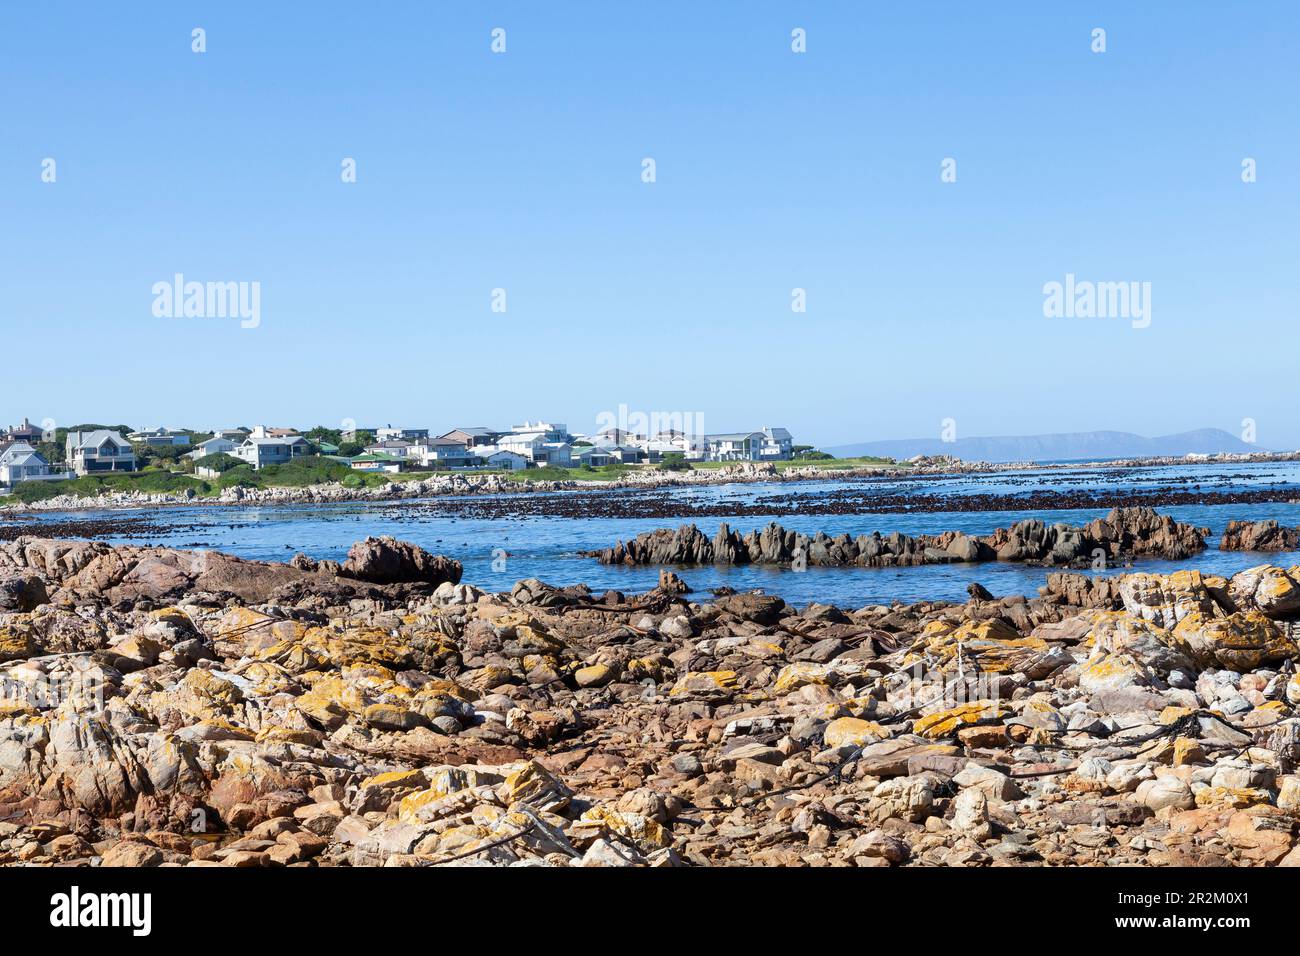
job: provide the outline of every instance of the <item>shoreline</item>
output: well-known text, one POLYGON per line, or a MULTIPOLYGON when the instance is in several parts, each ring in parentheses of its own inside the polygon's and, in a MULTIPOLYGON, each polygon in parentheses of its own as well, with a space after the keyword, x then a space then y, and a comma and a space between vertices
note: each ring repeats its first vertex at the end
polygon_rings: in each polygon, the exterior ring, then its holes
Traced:
POLYGON ((520 495, 569 491, 648 490, 707 485, 872 479, 922 479, 1021 471, 1093 469, 1122 470, 1216 464, 1256 464, 1300 461, 1300 452, 1218 455, 1194 459, 1163 457, 1109 461, 1036 464, 1032 462, 991 463, 925 459, 907 467, 861 467, 842 469, 814 466, 778 469, 771 463, 738 463, 721 468, 679 472, 642 471, 607 480, 568 479, 512 482, 498 474, 442 474, 406 481, 396 480, 377 488, 346 488, 340 483, 262 488, 232 487, 214 496, 188 493, 116 491, 94 496, 62 495, 34 502, 0 504, 0 517, 39 513, 209 506, 213 507, 406 501, 427 498, 479 495, 520 495))

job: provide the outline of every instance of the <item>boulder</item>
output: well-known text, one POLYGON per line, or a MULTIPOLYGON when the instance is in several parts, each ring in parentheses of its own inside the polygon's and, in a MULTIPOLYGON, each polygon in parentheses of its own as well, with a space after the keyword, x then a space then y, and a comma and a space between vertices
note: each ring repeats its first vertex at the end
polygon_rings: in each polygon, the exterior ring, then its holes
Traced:
POLYGON ((377 584, 422 583, 438 586, 446 582, 459 584, 462 573, 462 563, 440 555, 433 555, 416 545, 387 536, 371 537, 353 544, 341 569, 342 576, 377 584))
POLYGON ((0 571, 0 611, 30 612, 39 606, 47 603, 49 599, 44 581, 36 574, 11 571, 0 571))
POLYGON ((1254 551, 1258 552, 1289 551, 1300 549, 1300 528, 1289 528, 1279 525, 1276 520, 1257 521, 1253 522, 1234 520, 1230 520, 1219 542, 1219 549, 1225 551, 1254 551))

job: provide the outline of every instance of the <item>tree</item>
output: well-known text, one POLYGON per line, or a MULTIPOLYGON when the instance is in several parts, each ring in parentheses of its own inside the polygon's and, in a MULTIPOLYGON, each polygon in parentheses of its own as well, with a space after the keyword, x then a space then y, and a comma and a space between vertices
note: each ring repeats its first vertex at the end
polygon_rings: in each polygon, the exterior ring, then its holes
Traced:
POLYGON ((327 428, 319 424, 304 434, 304 438, 317 445, 323 442, 342 447, 343 442, 343 434, 341 430, 327 428))
POLYGON ((833 460, 834 456, 816 449, 814 446, 806 445, 796 445, 792 447, 792 458, 800 460, 833 460))
POLYGON ((199 458, 193 462, 194 467, 210 469, 222 473, 245 464, 243 460, 226 453, 216 453, 199 458))

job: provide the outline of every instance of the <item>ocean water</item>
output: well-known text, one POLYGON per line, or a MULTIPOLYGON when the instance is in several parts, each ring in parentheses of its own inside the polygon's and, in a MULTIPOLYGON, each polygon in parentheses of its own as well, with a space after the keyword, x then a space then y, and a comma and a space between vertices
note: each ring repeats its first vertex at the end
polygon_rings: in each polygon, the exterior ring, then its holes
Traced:
MULTIPOLYGON (((703 503, 722 508, 767 500, 788 512, 774 517, 624 518, 561 516, 567 491, 544 498, 541 516, 482 519, 444 513, 456 500, 259 507, 186 507, 140 511, 155 524, 144 537, 108 538, 113 542, 214 549, 253 559, 284 561, 300 550, 316 558, 343 559, 351 543, 370 535, 389 534, 464 562, 464 581, 489 590, 507 590, 519 579, 535 577, 555 585, 585 583, 595 590, 643 591, 656 585, 658 567, 606 567, 578 552, 606 547, 644 531, 693 522, 711 536, 721 521, 742 532, 775 521, 802 532, 935 534, 949 529, 982 535, 1028 517, 1077 525, 1105 515, 1109 506, 1042 510, 1029 501, 1012 501, 1001 511, 962 511, 964 497, 1005 494, 1023 498, 1044 490, 1076 495, 1123 492, 1241 493, 1259 489, 1292 490, 1300 500, 1300 463, 1287 463, 1203 465, 1125 470, 1102 468, 1045 469, 943 478, 842 480, 718 485, 664 490, 661 495, 686 509, 703 503), (872 498, 899 495, 924 496, 925 504, 902 514, 872 512, 872 498), (804 514, 799 511, 848 492, 856 503, 852 514, 804 514)), ((1051 569, 993 562, 891 569, 825 568, 692 567, 676 569, 696 592, 723 585, 740 590, 760 588, 800 606, 816 600, 848 607, 926 599, 965 600, 967 584, 978 581, 996 595, 1035 593, 1051 569)), ((1185 561, 1140 560, 1131 569, 1165 572, 1185 566, 1227 575, 1259 563, 1300 564, 1300 552, 1273 554, 1218 552, 1217 537, 1229 520, 1275 519, 1284 525, 1300 525, 1300 504, 1189 504, 1157 508, 1175 519, 1210 528, 1209 550, 1185 561)), ((40 521, 124 516, 124 511, 36 514, 40 521)), ((602 495, 626 495, 634 507, 637 494, 612 489, 602 495)))

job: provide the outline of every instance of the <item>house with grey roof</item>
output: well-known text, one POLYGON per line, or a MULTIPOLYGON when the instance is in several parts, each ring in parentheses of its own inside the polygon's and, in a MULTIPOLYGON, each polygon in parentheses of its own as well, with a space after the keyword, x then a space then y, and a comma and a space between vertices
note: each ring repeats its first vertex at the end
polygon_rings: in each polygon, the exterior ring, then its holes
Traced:
POLYGON ((437 437, 441 439, 462 442, 468 447, 480 447, 494 445, 498 439, 503 433, 499 431, 482 426, 467 426, 454 429, 437 437))
POLYGON ((90 431, 68 431, 65 441, 65 458, 69 467, 79 476, 115 472, 133 472, 137 470, 137 462, 131 443, 119 432, 108 429, 97 429, 90 431))
POLYGON ((283 464, 310 454, 310 443, 300 435, 279 437, 249 437, 228 453, 251 464, 256 471, 273 464, 283 464))
MULTIPOLYGON (((10 487, 17 482, 52 478, 49 462, 28 443, 23 441, 14 441, 0 445, 0 486, 10 487)), ((66 477, 66 475, 55 475, 52 477, 66 477)))
POLYGON ((791 434, 786 428, 766 426, 762 427, 763 439, 760 450, 761 458, 765 460, 790 460, 793 456, 793 439, 791 434))
POLYGON ((793 440, 789 431, 784 428, 765 426, 759 431, 705 435, 705 458, 712 461, 761 461, 790 460, 793 456, 793 440))
POLYGON ((193 451, 188 453, 188 458, 197 459, 220 453, 232 454, 237 446, 236 442, 220 435, 214 436, 196 445, 193 451))

